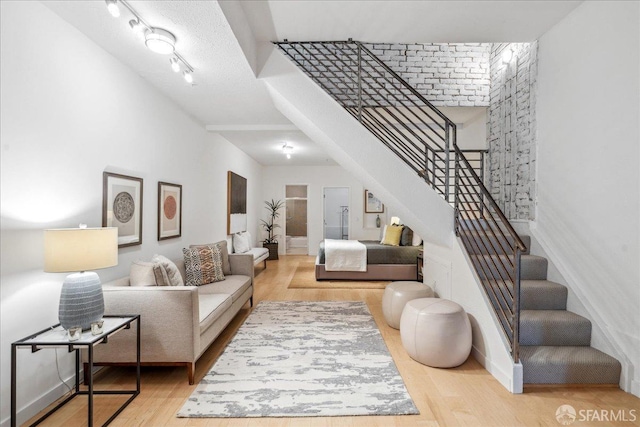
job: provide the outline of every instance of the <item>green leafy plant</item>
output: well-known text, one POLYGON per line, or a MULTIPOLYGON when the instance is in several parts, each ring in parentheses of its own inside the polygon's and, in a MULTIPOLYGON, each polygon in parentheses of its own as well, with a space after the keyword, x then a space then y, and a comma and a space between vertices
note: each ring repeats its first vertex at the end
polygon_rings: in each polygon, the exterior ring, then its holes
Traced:
POLYGON ((275 234, 275 229, 281 226, 275 222, 275 219, 279 217, 279 209, 284 206, 284 202, 280 200, 273 200, 269 201, 265 201, 265 209, 267 209, 269 213, 269 218, 266 220, 261 220, 261 225, 265 230, 269 236, 263 240, 263 243, 278 243, 276 237, 279 235, 275 234))

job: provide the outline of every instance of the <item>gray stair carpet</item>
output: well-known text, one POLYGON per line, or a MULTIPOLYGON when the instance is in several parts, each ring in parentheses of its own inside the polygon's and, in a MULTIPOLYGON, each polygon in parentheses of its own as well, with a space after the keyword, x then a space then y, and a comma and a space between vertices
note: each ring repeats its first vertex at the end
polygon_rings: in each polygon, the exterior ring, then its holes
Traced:
MULTIPOLYGON (((508 265, 508 262, 502 256, 486 255, 471 255, 470 257, 474 265, 478 266, 478 274, 481 280, 487 279, 487 269, 489 270, 492 277, 501 277, 505 279, 511 278, 512 269, 503 267, 503 263, 508 265), (503 258, 502 260, 497 258, 503 258)), ((546 258, 534 255, 524 254, 521 258, 520 264, 521 268, 521 280, 546 280, 548 262, 546 258)))
POLYGON ((520 315, 520 336, 519 341, 521 345, 536 346, 589 346, 591 341, 591 322, 587 319, 574 313, 563 310, 521 310, 520 315))
POLYGON ((523 367, 524 384, 619 384, 621 365, 616 359, 600 351, 588 346, 520 346, 520 357, 523 367))
POLYGON ((521 280, 520 306, 522 310, 566 310, 567 291, 566 287, 557 283, 546 280, 521 280))

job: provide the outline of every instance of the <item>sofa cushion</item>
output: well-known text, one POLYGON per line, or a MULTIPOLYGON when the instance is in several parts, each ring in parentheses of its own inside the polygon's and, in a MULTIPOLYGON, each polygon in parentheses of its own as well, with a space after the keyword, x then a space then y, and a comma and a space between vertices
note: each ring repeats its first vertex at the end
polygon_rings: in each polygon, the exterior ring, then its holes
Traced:
POLYGON ((232 303, 231 295, 218 293, 220 294, 209 294, 199 295, 199 312, 200 334, 214 323, 225 311, 231 307, 232 303))
POLYGON ((152 257, 152 262, 160 264, 166 273, 166 276, 164 276, 164 280, 168 279, 168 283, 164 283, 164 285, 175 286, 183 286, 184 284, 183 280, 178 268, 172 261, 165 257, 157 254, 152 257))
POLYGON ((227 276, 232 274, 229 259, 229 254, 227 242, 225 239, 224 241, 214 242, 216 243, 194 245, 190 245, 190 248, 197 248, 217 246, 220 251, 222 262, 223 275, 227 276))
POLYGON ((185 260, 186 280, 188 286, 198 286, 219 281, 226 280, 222 270, 222 262, 220 252, 216 245, 212 247, 192 248, 183 248, 184 262, 185 260))
POLYGON ((251 286, 251 279, 249 276, 241 275, 232 275, 230 276, 226 276, 224 281, 209 284, 198 287, 198 292, 199 296, 217 293, 231 295, 233 303, 251 286))

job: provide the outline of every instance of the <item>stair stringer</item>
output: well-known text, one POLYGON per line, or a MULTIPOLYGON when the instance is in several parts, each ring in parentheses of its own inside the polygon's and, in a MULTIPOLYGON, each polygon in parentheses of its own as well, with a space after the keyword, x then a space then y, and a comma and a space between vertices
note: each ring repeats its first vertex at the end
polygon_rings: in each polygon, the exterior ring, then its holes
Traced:
POLYGON ((435 278, 434 290, 437 296, 455 301, 463 307, 469 316, 472 328, 472 355, 493 376, 508 390, 513 393, 523 393, 523 368, 521 363, 515 363, 509 350, 510 346, 501 329, 500 323, 493 310, 479 277, 467 252, 459 238, 454 238, 452 249, 430 244, 425 244, 425 277, 435 278))
POLYGON ((324 148, 335 161, 351 173, 386 204, 392 207, 405 224, 409 224, 425 241, 448 247, 452 246, 453 234, 453 209, 439 194, 430 187, 413 171, 345 110, 320 87, 282 54, 275 47, 259 77, 266 85, 277 109, 316 143, 324 148))

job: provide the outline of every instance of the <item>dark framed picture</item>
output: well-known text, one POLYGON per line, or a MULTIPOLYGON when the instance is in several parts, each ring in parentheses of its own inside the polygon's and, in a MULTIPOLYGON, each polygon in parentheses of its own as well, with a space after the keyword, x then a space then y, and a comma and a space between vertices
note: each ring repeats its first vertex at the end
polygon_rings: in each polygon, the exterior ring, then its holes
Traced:
POLYGON ((107 172, 103 172, 103 204, 102 227, 116 227, 118 230, 118 247, 124 247, 142 244, 142 211, 143 189, 143 180, 144 179, 107 172))
POLYGON ((182 189, 182 185, 163 182, 158 182, 158 240, 163 240, 180 237, 181 233, 182 189))
POLYGON ((247 179, 228 170, 227 204, 227 234, 232 234, 248 230, 247 229, 247 179))
POLYGON ((384 206, 382 202, 378 199, 372 193, 365 189, 364 201, 365 207, 365 213, 384 213, 384 206))

